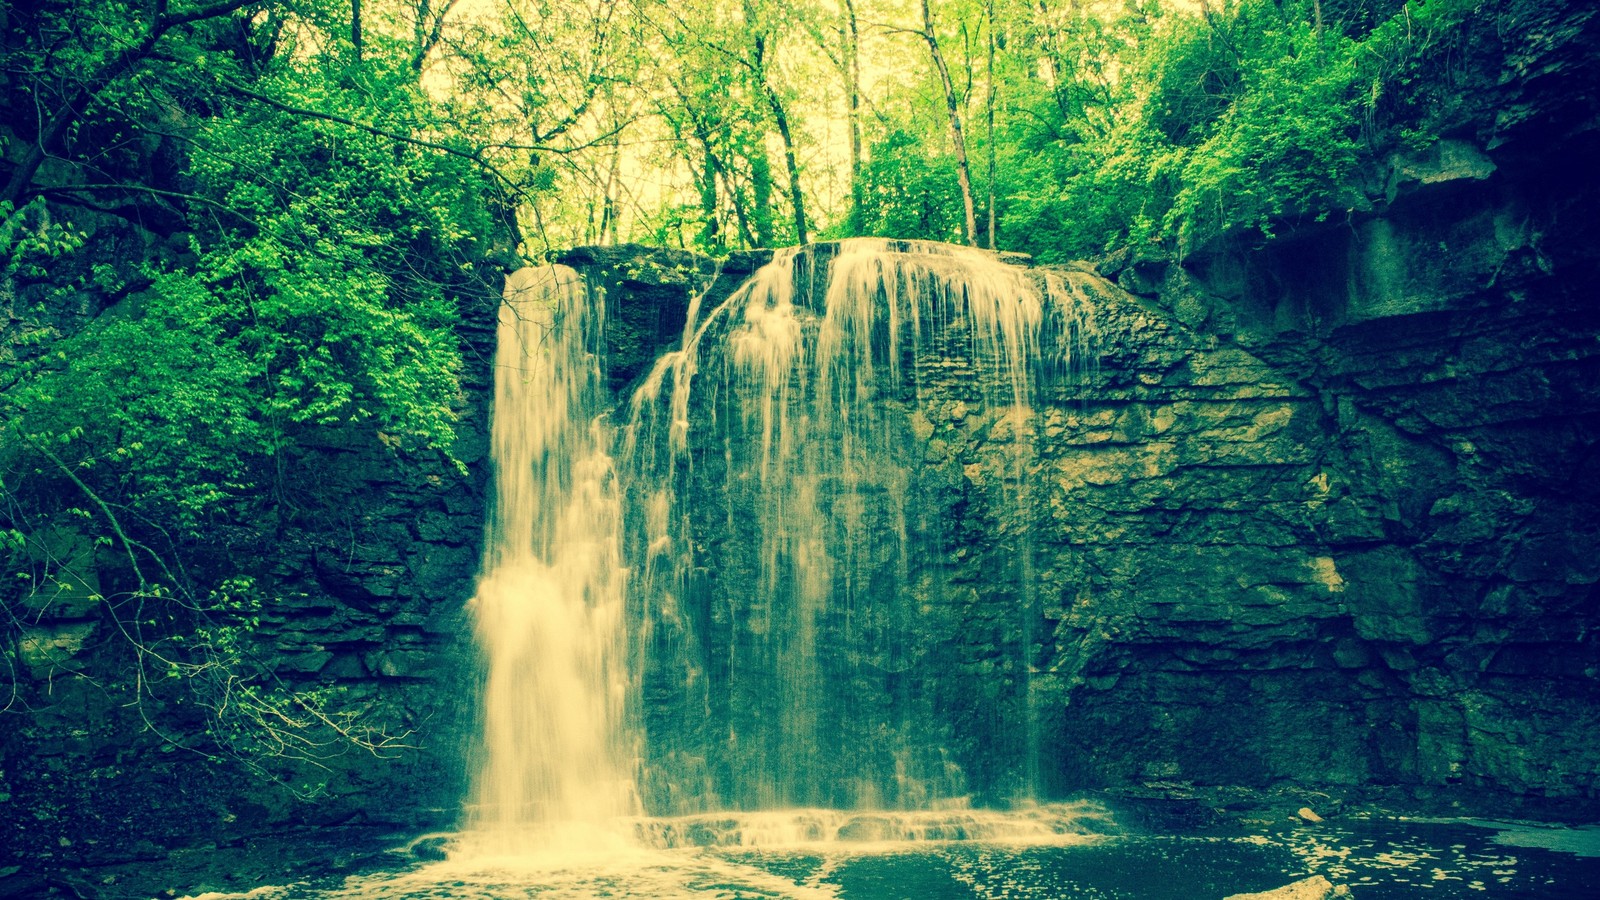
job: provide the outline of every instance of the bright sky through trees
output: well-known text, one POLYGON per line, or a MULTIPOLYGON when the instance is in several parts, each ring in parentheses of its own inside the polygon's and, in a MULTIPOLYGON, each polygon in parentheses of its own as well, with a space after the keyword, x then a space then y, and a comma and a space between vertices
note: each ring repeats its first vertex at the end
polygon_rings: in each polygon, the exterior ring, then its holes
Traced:
MULTIPOLYGON (((1385 73, 1370 61, 1393 56, 1355 48, 1396 10, 1412 24, 1429 20, 1391 0, 1158 2, 1037 0, 767 0, 658 2, 654 0, 473 0, 450 10, 428 62, 429 83, 447 104, 474 104, 498 142, 531 141, 551 148, 532 157, 522 219, 525 252, 629 240, 718 251, 856 233, 935 238, 1054 253, 1030 235, 1041 206, 1105 206, 1100 200, 1067 199, 1093 181, 1112 198, 1147 237, 1175 238, 1170 181, 1190 148, 1149 130, 1155 116, 1218 113, 1241 90, 1258 84, 1308 104, 1305 113, 1346 136, 1359 125, 1350 103, 1383 95, 1385 73), (554 118, 565 125, 553 141, 540 140, 539 123, 554 118), (1305 73, 1271 66, 1307 60, 1305 73), (964 225, 964 205, 982 214, 964 225)), ((1088 235, 1066 237, 1073 253, 1093 252, 1125 230, 1086 208, 1088 235)), ((1437 0, 1426 9, 1436 21, 1461 4, 1437 0)), ((1325 159, 1324 176, 1339 177, 1349 160, 1325 159)), ((1291 190, 1330 198, 1335 191, 1294 184, 1291 190)), ((1425 46, 1408 27, 1410 50, 1425 46)), ((1299 122, 1285 121, 1291 140, 1299 122)))
MULTIPOLYGON (((775 214, 760 205, 782 206, 789 236, 794 237, 792 183, 762 184, 785 165, 786 144, 776 122, 773 99, 789 121, 803 204, 824 234, 848 226, 852 191, 852 127, 866 136, 857 166, 869 160, 882 137, 912 134, 931 156, 948 152, 949 136, 939 128, 946 100, 928 51, 919 0, 828 0, 662 3, 639 0, 520 4, 520 0, 467 0, 450 9, 439 46, 430 54, 427 83, 441 98, 473 89, 475 83, 461 56, 451 53, 476 33, 508 30, 541 37, 509 48, 506 81, 495 90, 509 123, 527 110, 510 83, 516 77, 578 97, 581 81, 565 80, 573 60, 595 57, 602 81, 570 135, 583 149, 546 160, 558 174, 559 188, 534 201, 526 223, 533 251, 620 239, 717 247, 746 245, 762 230, 750 221, 775 214), (853 124, 850 75, 852 59, 858 78, 853 124), (712 220, 720 237, 705 235, 712 220)), ((934 0, 929 5, 961 115, 978 120, 998 76, 1037 81, 1061 71, 1029 48, 1039 21, 1059 30, 1078 20, 1111 22, 1127 11, 1119 3, 1070 4, 934 0), (993 29, 998 47, 1013 55, 1007 72, 987 72, 981 50, 993 29)), ((997 90, 1004 120, 1014 111, 1015 99, 997 90)), ((391 18, 392 26, 407 27, 402 16, 391 18)))

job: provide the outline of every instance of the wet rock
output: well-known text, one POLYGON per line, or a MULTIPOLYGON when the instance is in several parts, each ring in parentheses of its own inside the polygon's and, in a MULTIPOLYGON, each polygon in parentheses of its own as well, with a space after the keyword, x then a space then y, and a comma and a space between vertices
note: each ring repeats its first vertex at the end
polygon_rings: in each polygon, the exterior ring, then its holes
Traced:
POLYGON ((1290 884, 1280 888, 1262 892, 1233 894, 1223 900, 1331 900, 1353 896, 1351 890, 1344 885, 1336 886, 1323 876, 1317 875, 1290 884))
MULTIPOLYGON (((1216 244, 1178 263, 1143 261, 1115 266, 1136 299, 1100 292, 1101 369, 1046 414, 1042 449, 1049 510, 1036 520, 1043 569, 1069 573, 1060 594, 1073 599, 1038 650, 1060 688, 1039 712, 1047 734, 1050 784, 1122 786, 1147 778, 1139 760, 1170 760, 1190 787, 1290 784, 1327 792, 1385 782, 1404 803, 1579 817, 1595 815, 1600 761, 1592 742, 1600 682, 1600 614, 1589 600, 1600 577, 1600 492, 1594 489, 1600 437, 1600 314, 1585 300, 1600 284, 1593 219, 1558 224, 1534 141, 1510 147, 1462 137, 1396 163, 1395 196, 1341 229, 1308 229, 1264 246, 1216 244), (1149 309, 1162 309, 1167 328, 1148 327, 1149 309)), ((1572 48, 1595 45, 1594 16, 1579 27, 1534 31, 1558 72, 1578 65, 1572 48)), ((1600 189, 1594 172, 1559 178, 1562 194, 1593 201, 1600 189)), ((1549 82, 1525 83, 1515 76, 1505 84, 1563 109, 1549 82)), ((1595 138, 1591 130, 1549 154, 1585 153, 1595 138)), ((1538 134, 1531 107, 1518 109, 1518 135, 1538 134)))
POLYGON ((1447 182, 1464 180, 1481 181, 1490 177, 1498 167, 1479 146, 1457 139, 1444 139, 1417 153, 1394 155, 1391 159, 1391 173, 1388 190, 1390 203, 1399 194, 1447 182))
POLYGON ((449 858, 450 843, 452 839, 450 835, 430 835, 416 839, 407 848, 411 855, 419 860, 441 861, 449 858))

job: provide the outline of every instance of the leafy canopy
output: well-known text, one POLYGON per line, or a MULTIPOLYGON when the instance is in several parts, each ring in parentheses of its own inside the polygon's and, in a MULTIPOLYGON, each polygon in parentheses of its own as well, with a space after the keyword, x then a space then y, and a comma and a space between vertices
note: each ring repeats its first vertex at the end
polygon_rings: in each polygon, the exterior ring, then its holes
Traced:
POLYGON ((344 504, 336 486, 305 474, 325 445, 363 446, 452 464, 462 372, 458 303, 495 290, 478 274, 501 229, 493 210, 524 185, 503 152, 455 126, 450 105, 425 90, 414 41, 371 27, 356 45, 346 4, 115 4, 107 14, 77 3, 48 1, 17 11, 8 24, 9 104, 33 103, 36 115, 8 117, 0 285, 27 332, 4 347, 15 358, 0 383, 0 559, 6 566, 0 597, 9 630, 37 624, 64 591, 84 598, 133 645, 134 691, 141 699, 159 684, 183 684, 219 716, 255 708, 259 724, 297 709, 315 729, 343 727, 308 696, 283 692, 272 672, 250 668, 253 617, 242 617, 228 585, 250 584, 270 601, 270 562, 261 553, 286 523, 311 528, 344 504), (83 544, 94 551, 64 555, 60 548, 83 544))

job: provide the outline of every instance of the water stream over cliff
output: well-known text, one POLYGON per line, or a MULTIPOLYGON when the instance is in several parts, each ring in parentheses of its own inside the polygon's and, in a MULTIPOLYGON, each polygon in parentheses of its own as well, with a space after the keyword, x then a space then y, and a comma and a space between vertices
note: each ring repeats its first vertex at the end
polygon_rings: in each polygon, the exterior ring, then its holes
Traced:
POLYGON ((627 724, 628 676, 625 655, 625 569, 620 553, 620 503, 602 410, 606 407, 596 343, 604 308, 572 268, 552 266, 521 269, 508 279, 500 315, 492 437, 496 492, 482 575, 472 606, 486 663, 482 758, 469 811, 468 842, 475 852, 513 853, 528 845, 557 839, 587 843, 608 832, 611 823, 638 810, 631 766, 636 743, 627 724))
POLYGON ((640 782, 648 807, 670 813, 794 806, 915 809, 959 803, 975 789, 1009 800, 1033 794, 1036 747, 1029 708, 1031 550, 1026 532, 1008 535, 1010 563, 990 590, 1012 594, 1022 641, 1001 651, 1008 669, 996 680, 1003 695, 986 730, 1006 771, 975 785, 952 750, 950 700, 929 687, 936 674, 932 609, 948 556, 966 552, 949 516, 950 493, 933 490, 920 477, 934 422, 981 411, 994 419, 1008 502, 1025 506, 1036 386, 1080 361, 1088 319, 1068 277, 1031 273, 982 251, 920 242, 854 240, 781 252, 699 322, 694 309, 681 349, 664 356, 633 396, 626 445, 633 505, 644 511, 631 544, 642 576, 638 584, 649 741, 640 782), (961 409, 925 410, 930 387, 956 383, 961 409))
MULTIPOLYGON (((929 378, 959 379, 971 404, 992 410, 1004 431, 1003 475, 1014 502, 1025 502, 1034 385, 1069 365, 1088 328, 1070 282, 1002 263, 992 254, 935 244, 862 240, 781 252, 725 301, 689 316, 681 348, 666 355, 637 389, 620 441, 609 426, 599 339, 605 299, 563 265, 523 269, 508 280, 500 325, 493 432, 496 496, 483 572, 472 606, 485 662, 483 745, 462 852, 506 854, 539 844, 627 840, 653 845, 769 842, 786 828, 801 839, 1060 833, 1062 825, 980 823, 963 810, 974 787, 948 743, 953 726, 932 689, 923 616, 942 555, 963 552, 938 504, 917 482, 928 422, 920 401, 929 378), (622 824, 633 816, 794 809, 953 811, 955 819, 809 817, 682 825, 622 824), (740 587, 706 591, 708 579, 740 587), (708 513, 721 532, 707 537, 708 513)), ((1006 771, 983 787, 1010 800, 1030 798, 1035 745, 1028 699, 1030 662, 1027 639, 1011 648, 992 728, 1006 771)), ((1031 555, 1026 533, 1011 535, 1008 583, 1027 635, 1031 555)))

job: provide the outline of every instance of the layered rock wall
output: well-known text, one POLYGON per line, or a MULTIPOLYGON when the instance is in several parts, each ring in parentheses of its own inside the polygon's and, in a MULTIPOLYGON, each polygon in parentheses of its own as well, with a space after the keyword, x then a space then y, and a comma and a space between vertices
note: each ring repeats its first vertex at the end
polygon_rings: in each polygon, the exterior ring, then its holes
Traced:
MULTIPOLYGON (((889 779, 904 761, 874 749, 921 745, 920 772, 948 764, 980 800, 1084 790, 1211 798, 1221 786, 1312 791, 1426 807, 1580 818, 1600 811, 1600 321, 1594 100, 1597 13, 1518 3, 1504 64, 1471 99, 1476 124, 1373 172, 1370 206, 1262 243, 1223 239, 1182 260, 1122 257, 1099 265, 1094 365, 1053 381, 1026 419, 983 404, 961 359, 932 351, 916 361, 916 386, 889 398, 899 417, 895 464, 910 466, 911 520, 936 536, 906 563, 911 601, 841 613, 826 627, 867 645, 826 644, 831 697, 854 705, 839 741, 868 749, 837 761, 889 779), (914 743, 858 725, 875 720, 916 732, 914 743)), ((100 866, 136 859, 161 873, 232 858, 246 880, 279 877, 259 838, 305 826, 416 830, 452 822, 472 750, 474 677, 464 603, 481 554, 493 291, 466 304, 465 478, 440 461, 398 457, 353 434, 326 431, 285 477, 339 484, 350 502, 289 516, 266 543, 241 552, 275 604, 262 612, 250 653, 288 689, 317 691, 398 739, 381 755, 352 748, 315 767, 190 752, 212 717, 129 677, 137 655, 110 615, 75 586, 50 605, 12 609, 0 734, 0 876, 0 889, 43 890, 36 871, 74 871, 79 894, 123 874, 100 866)), ((760 714, 766 685, 731 678, 766 635, 731 600, 757 595, 752 572, 715 565, 717 551, 751 541, 739 510, 716 495, 718 441, 702 431, 701 511, 690 536, 709 561, 683 580, 678 624, 658 619, 644 653, 644 714, 659 748, 727 786, 739 757, 716 760, 729 723, 760 714), (715 703, 685 704, 680 637, 691 627, 704 638, 698 688, 715 703)), ((679 334, 692 297, 722 298, 762 255, 711 263, 684 253, 580 250, 570 260, 608 289, 612 386, 620 399, 679 334)), ((182 254, 179 241, 96 216, 79 271, 6 280, 0 362, 26 359, 123 299, 86 290, 40 303, 55 286, 104 265, 182 254)), ((67 528, 51 551, 94 581, 117 566, 67 528)))

